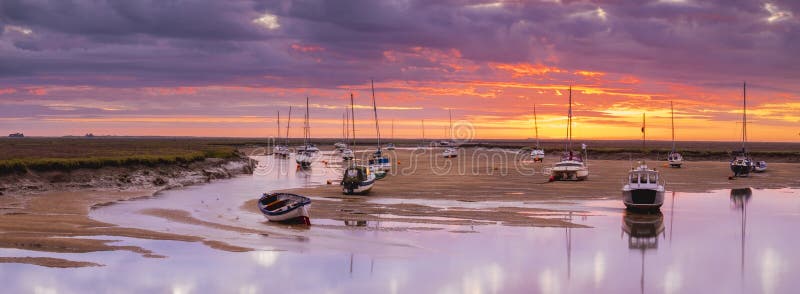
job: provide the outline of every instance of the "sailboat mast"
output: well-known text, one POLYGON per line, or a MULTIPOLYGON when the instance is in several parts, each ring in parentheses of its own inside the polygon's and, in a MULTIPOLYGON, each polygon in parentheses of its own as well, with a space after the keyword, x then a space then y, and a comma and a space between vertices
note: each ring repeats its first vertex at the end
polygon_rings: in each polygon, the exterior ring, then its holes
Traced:
POLYGON ((304 129, 305 136, 304 141, 304 142, 307 147, 309 142, 310 136, 310 130, 309 121, 310 117, 309 112, 309 98, 307 97, 305 120, 304 129))
POLYGON ((569 97, 568 118, 568 123, 567 136, 568 142, 566 147, 567 151, 573 150, 572 149, 572 103, 571 84, 569 87, 569 97))
POLYGON ((672 152, 675 152, 675 137, 674 118, 674 112, 673 103, 674 102, 670 101, 671 111, 671 116, 672 134, 672 152))
POLYGON ((288 118, 287 122, 286 135, 286 145, 288 148, 289 142, 289 132, 290 128, 291 114, 292 107, 290 105, 288 118))
POLYGON ((448 140, 451 141, 453 140, 452 129, 452 109, 449 109, 449 126, 447 134, 449 138, 448 140))
POLYGON ((350 95, 351 109, 351 115, 352 135, 352 148, 351 148, 355 153, 356 143, 356 139, 355 124, 354 109, 353 94, 352 91, 350 95))
POLYGON ((747 133, 746 129, 747 125, 746 108, 746 82, 743 82, 743 111, 742 124, 743 122, 742 131, 742 152, 746 152, 746 147, 747 133))
POLYGON ((372 96, 373 104, 373 108, 375 121, 377 138, 377 148, 379 152, 381 148, 380 132, 378 120, 376 103, 374 86, 374 82, 372 79, 371 81, 372 96))
POLYGON ((535 134, 536 142, 536 146, 537 150, 540 146, 540 143, 538 133, 538 123, 536 110, 536 106, 535 103, 533 107, 534 116, 535 134))
POLYGON ((277 136, 275 137, 275 141, 277 141, 280 137, 281 133, 280 116, 280 112, 278 109, 277 114, 277 136))
POLYGON ((392 119, 391 130, 391 138, 393 142, 394 140, 394 119, 392 119))
POLYGON ((425 119, 421 120, 422 132, 422 142, 424 145, 425 139, 425 131, 424 120, 425 119))
POLYGON ((642 152, 645 152, 646 146, 646 113, 643 113, 642 116, 642 126, 641 130, 642 134, 642 152))

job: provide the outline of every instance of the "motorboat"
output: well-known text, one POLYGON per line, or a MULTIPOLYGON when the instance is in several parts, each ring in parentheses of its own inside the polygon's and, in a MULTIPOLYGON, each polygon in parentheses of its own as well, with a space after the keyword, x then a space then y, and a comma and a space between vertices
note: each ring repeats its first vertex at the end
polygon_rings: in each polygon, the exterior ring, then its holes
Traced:
POLYGON ((534 162, 543 162, 545 157, 545 153, 544 150, 538 148, 531 150, 531 157, 534 162))
POLYGON ((665 189, 664 181, 660 177, 658 170, 648 168, 645 163, 640 162, 639 166, 631 169, 628 174, 627 180, 622 189, 623 202, 628 209, 637 210, 657 210, 663 205, 665 189))
POLYGON ((385 148, 387 150, 395 150, 396 148, 395 144, 393 143, 388 143, 385 148))
POLYGON ((269 221, 278 222, 299 222, 310 225, 309 212, 311 204, 311 199, 307 197, 289 193, 264 193, 257 203, 258 208, 266 217, 269 221))

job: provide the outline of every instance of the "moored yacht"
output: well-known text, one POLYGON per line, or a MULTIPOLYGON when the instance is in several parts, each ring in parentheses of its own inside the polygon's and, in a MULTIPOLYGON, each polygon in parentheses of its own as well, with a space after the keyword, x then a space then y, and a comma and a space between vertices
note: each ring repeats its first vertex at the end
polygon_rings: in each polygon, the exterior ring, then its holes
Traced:
MULTIPOLYGON (((743 84, 743 104, 742 127, 742 150, 733 152, 733 158, 730 163, 730 167, 735 176, 732 177, 747 177, 754 168, 753 165, 753 160, 749 156, 746 149, 747 135, 746 100, 746 84, 743 84)), ((766 169, 766 164, 764 164, 764 165, 766 169)))
POLYGON ((377 142, 377 149, 369 160, 369 167, 374 174, 377 179, 381 179, 387 176, 391 169, 391 164, 388 157, 383 154, 382 149, 380 131, 378 120, 376 101, 374 88, 374 84, 371 80, 372 92, 372 98, 376 132, 377 142))
POLYGON ((452 147, 447 147, 443 152, 443 157, 446 158, 454 158, 458 156, 458 151, 457 149, 452 147))
POLYGON ((569 106, 568 115, 567 138, 567 143, 565 147, 565 151, 558 162, 550 169, 551 174, 550 179, 551 181, 556 180, 564 181, 569 180, 583 180, 587 178, 589 173, 588 168, 581 153, 575 153, 572 149, 572 106, 571 85, 569 91, 569 106))
POLYGON ((316 148, 315 146, 309 143, 310 137, 309 112, 309 101, 307 96, 306 111, 304 126, 304 143, 302 147, 298 149, 297 154, 295 158, 296 162, 300 167, 305 168, 310 167, 313 161, 313 156, 315 152, 312 148, 316 148))
POLYGON ((536 111, 536 107, 535 103, 533 108, 534 116, 534 125, 536 141, 536 145, 531 152, 530 156, 534 162, 543 162, 544 158, 545 158, 545 154, 544 150, 540 147, 540 143, 538 133, 538 123, 536 111))
POLYGON ((669 166, 671 167, 680 168, 683 163, 683 158, 680 153, 676 151, 675 135, 674 118, 674 110, 672 101, 670 102, 671 110, 672 134, 672 148, 670 152, 667 157, 669 166))
MULTIPOLYGON (((369 167, 358 164, 354 158, 350 161, 350 165, 344 170, 340 184, 342 187, 343 194, 365 194, 369 192, 374 185, 376 179, 375 175, 371 171, 369 167)), ((351 105, 353 140, 352 147, 355 148, 354 106, 353 101, 353 96, 351 93, 351 105)))

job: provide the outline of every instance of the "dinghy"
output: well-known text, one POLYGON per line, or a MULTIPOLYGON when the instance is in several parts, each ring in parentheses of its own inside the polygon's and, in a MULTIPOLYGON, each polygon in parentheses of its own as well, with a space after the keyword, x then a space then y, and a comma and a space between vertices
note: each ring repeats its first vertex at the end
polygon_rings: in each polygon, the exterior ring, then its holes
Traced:
POLYGON ((259 200, 257 204, 258 208, 266 217, 269 221, 278 222, 301 222, 305 224, 310 224, 309 213, 311 203, 311 199, 307 197, 288 193, 264 193, 259 200))
POLYGON ((764 161, 757 161, 753 166, 753 171, 756 172, 762 172, 766 171, 767 167, 767 163, 764 161))
POLYGON ((663 205, 665 188, 658 171, 648 168, 646 164, 640 162, 639 166, 629 171, 627 180, 622 190, 624 204, 628 209, 637 210, 657 210, 663 205))

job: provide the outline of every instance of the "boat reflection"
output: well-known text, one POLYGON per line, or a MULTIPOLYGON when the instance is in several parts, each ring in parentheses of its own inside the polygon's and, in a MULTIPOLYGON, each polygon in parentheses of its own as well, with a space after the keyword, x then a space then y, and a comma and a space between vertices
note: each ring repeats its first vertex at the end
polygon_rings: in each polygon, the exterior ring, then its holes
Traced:
POLYGON ((366 220, 344 220, 344 222, 345 226, 362 227, 366 227, 368 223, 366 220))
POLYGON ((644 293, 645 267, 645 252, 648 250, 658 250, 659 236, 665 232, 664 227, 663 216, 661 212, 650 214, 643 214, 626 211, 623 216, 622 227, 622 232, 628 236, 628 248, 632 250, 640 250, 641 254, 641 273, 640 284, 641 292, 644 293))
POLYGON ((740 223, 741 227, 740 242, 740 275, 744 277, 745 265, 745 256, 747 212, 747 205, 752 195, 752 188, 742 188, 740 189, 731 189, 730 196, 731 204, 732 208, 740 211, 740 223))

